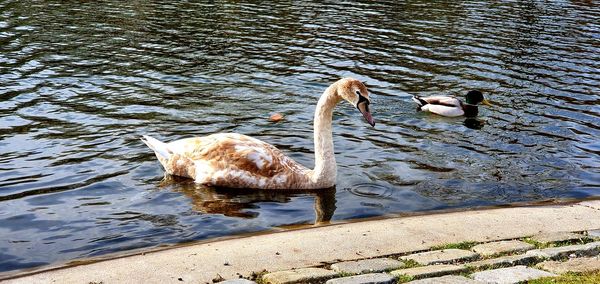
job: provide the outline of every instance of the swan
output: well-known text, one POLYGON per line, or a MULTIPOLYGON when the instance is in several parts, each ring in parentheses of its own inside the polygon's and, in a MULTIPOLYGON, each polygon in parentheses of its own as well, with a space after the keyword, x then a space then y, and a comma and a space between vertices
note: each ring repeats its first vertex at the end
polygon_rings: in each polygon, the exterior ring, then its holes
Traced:
POLYGON ((460 99, 448 96, 435 96, 425 97, 413 96, 412 98, 418 105, 417 110, 429 112, 448 117, 456 117, 460 116, 473 117, 478 115, 478 104, 481 103, 488 106, 492 106, 490 102, 484 98, 482 92, 475 90, 471 90, 466 95, 466 99, 464 104, 460 99))
POLYGON ((334 107, 343 99, 355 106, 371 126, 376 125, 369 109, 370 101, 368 91, 364 84, 354 78, 343 78, 330 85, 321 96, 316 107, 314 117, 314 133, 315 167, 311 170, 296 162, 274 146, 262 141, 242 134, 232 133, 218 133, 203 137, 187 138, 167 143, 162 142, 146 134, 140 139, 154 152, 167 174, 192 178, 197 183, 220 187, 266 189, 319 189, 333 187, 336 182, 337 169, 334 153, 332 135, 332 116, 334 107))

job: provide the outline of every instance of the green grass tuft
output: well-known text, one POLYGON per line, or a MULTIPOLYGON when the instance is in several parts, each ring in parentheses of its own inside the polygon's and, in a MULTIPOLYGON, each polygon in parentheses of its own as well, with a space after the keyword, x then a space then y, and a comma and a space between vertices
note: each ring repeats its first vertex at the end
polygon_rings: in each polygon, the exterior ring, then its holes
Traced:
POLYGON ((400 260, 406 265, 400 269, 417 267, 422 266, 422 265, 415 261, 411 259, 409 260, 400 260))
POLYGON ((548 244, 541 243, 533 240, 529 237, 525 237, 527 238, 522 238, 521 241, 528 243, 532 245, 537 249, 547 248, 548 246, 548 244))
POLYGON ((579 239, 570 241, 558 242, 554 243, 555 246, 562 246, 571 245, 584 244, 589 243, 594 241, 594 239, 587 236, 585 236, 579 239))
POLYGON ((258 272, 253 272, 251 276, 249 277, 250 279, 248 280, 252 280, 254 281, 258 284, 267 284, 265 280, 264 281, 263 276, 269 273, 269 271, 265 270, 258 272))
POLYGON ((347 277, 356 275, 356 274, 345 272, 339 272, 337 277, 347 277))
POLYGON ((561 275, 557 277, 547 277, 534 280, 531 280, 525 283, 532 284, 591 284, 600 283, 600 271, 595 273, 584 274, 578 273, 568 273, 561 275))
POLYGON ((456 243, 452 243, 436 246, 431 247, 430 249, 433 250, 454 249, 458 249, 469 250, 473 247, 478 244, 478 242, 470 241, 463 241, 465 242, 456 243))
POLYGON ((404 283, 409 282, 413 280, 414 280, 414 278, 413 276, 405 275, 400 275, 396 276, 396 283, 404 283))
POLYGON ((571 245, 576 245, 589 243, 594 241, 594 239, 586 236, 585 237, 575 240, 558 242, 542 243, 536 241, 531 239, 530 237, 523 238, 521 239, 522 241, 533 245, 538 249, 542 249, 547 248, 564 246, 571 245))

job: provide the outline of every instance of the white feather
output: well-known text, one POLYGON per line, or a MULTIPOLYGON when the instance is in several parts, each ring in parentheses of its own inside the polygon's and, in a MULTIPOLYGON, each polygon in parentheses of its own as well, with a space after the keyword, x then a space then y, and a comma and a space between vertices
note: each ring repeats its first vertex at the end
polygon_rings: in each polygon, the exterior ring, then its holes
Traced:
POLYGON ((414 96, 413 95, 412 99, 418 106, 422 106, 423 105, 421 101, 414 96))
POLYGON ((422 111, 426 111, 440 115, 448 117, 455 117, 464 115, 464 111, 459 107, 451 107, 440 105, 436 105, 428 104, 420 108, 422 111))
POLYGON ((444 96, 431 96, 427 97, 421 98, 422 99, 429 103, 435 104, 448 105, 454 105, 460 107, 461 105, 460 100, 454 97, 444 96))
POLYGON ((142 141, 150 148, 156 153, 156 155, 161 157, 165 159, 169 159, 172 153, 169 149, 167 144, 147 135, 143 135, 142 141))

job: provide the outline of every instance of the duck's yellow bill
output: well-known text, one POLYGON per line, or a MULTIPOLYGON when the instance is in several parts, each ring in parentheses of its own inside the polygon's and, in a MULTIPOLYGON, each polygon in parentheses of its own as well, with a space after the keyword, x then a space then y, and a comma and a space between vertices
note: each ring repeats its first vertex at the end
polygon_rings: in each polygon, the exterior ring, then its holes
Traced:
POLYGON ((490 103, 491 102, 486 99, 483 99, 482 104, 492 107, 494 105, 490 103))

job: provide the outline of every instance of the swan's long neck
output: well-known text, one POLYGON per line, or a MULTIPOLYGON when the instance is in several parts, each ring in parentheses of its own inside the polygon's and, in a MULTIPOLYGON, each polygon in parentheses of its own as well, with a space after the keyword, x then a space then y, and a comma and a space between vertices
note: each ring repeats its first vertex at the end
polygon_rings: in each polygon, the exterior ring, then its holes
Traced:
POLYGON ((325 188, 335 185, 336 180, 337 168, 334 153, 332 134, 332 117, 334 106, 342 99, 337 93, 337 84, 332 84, 321 96, 316 107, 314 119, 314 136, 315 158, 315 167, 312 173, 311 180, 319 187, 325 188))

